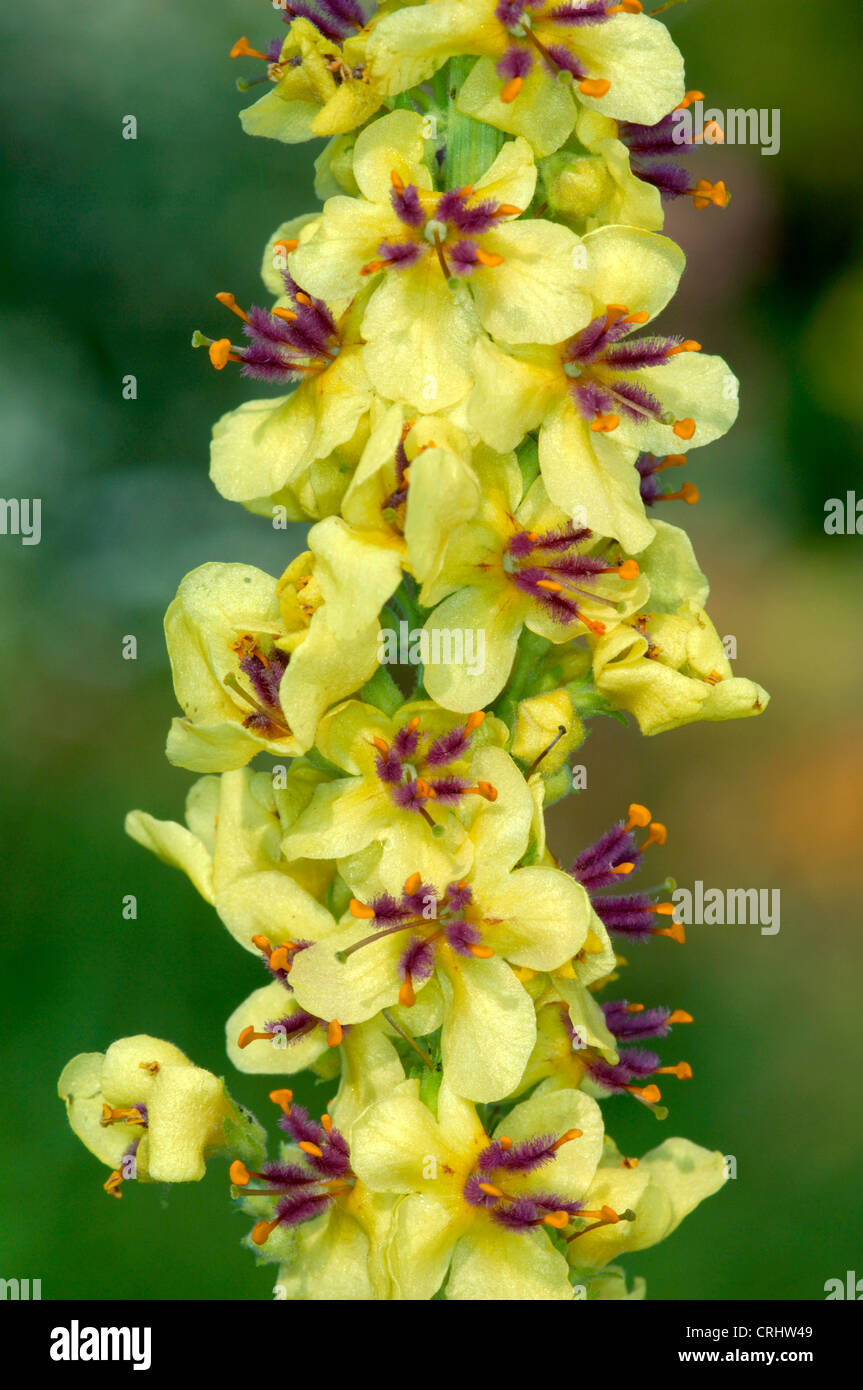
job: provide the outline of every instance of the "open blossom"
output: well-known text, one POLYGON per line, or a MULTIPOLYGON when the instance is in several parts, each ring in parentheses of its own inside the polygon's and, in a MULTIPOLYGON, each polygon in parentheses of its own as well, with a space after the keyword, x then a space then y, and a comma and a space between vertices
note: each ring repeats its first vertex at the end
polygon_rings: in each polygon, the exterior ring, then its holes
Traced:
POLYGON ((483 630, 488 655, 482 672, 474 672, 466 661, 429 666, 425 676, 426 689, 444 707, 463 711, 495 701, 507 681, 523 627, 559 644, 587 631, 603 634, 645 601, 648 587, 633 559, 624 557, 615 543, 571 523, 566 513, 551 504, 540 480, 522 498, 521 473, 516 467, 507 475, 500 469, 483 473, 483 504, 477 515, 452 532, 436 580, 424 586, 422 599, 435 609, 425 624, 431 640, 439 629, 483 630))
POLYGON ((320 786, 285 838, 282 849, 290 857, 344 860, 375 844, 400 878, 407 878, 423 855, 438 857, 442 868, 451 867, 450 854, 455 855, 458 868, 468 868, 472 851, 463 818, 473 800, 496 801, 498 790, 484 774, 483 750, 504 743, 506 727, 478 710, 465 718, 447 712, 427 701, 406 704, 391 718, 361 701, 349 701, 326 717, 320 724, 315 745, 345 776, 320 786))
POLYGON ((592 297, 593 309, 583 329, 551 347, 498 345, 481 338, 474 349, 475 389, 470 402, 470 417, 483 438, 497 450, 512 447, 526 431, 539 427, 539 457, 543 478, 552 501, 570 513, 581 506, 591 529, 616 538, 633 554, 648 546, 653 533, 644 513, 635 461, 642 451, 664 456, 708 443, 724 434, 737 416, 737 381, 721 358, 704 355, 694 340, 665 335, 641 336, 640 330, 665 307, 675 290, 685 263, 681 250, 666 238, 634 228, 602 227, 582 238, 583 267, 576 276, 592 297))
POLYGON ((571 273, 577 242, 572 231, 540 218, 522 219, 536 187, 536 169, 530 146, 523 140, 509 141, 474 185, 438 190, 426 159, 421 115, 398 110, 367 127, 356 141, 352 168, 361 196, 329 198, 318 221, 301 231, 299 247, 289 257, 290 274, 310 295, 344 306, 372 279, 374 286, 362 320, 365 367, 379 394, 427 411, 445 409, 464 397, 471 386, 470 346, 483 329, 513 343, 554 343, 587 323, 590 304, 571 273))
POLYGON ((639 0, 565 0, 434 0, 418 7, 407 7, 381 20, 367 45, 372 74, 394 91, 400 74, 394 58, 399 55, 412 82, 422 81, 455 54, 476 54, 480 57, 459 95, 459 106, 465 113, 505 131, 532 139, 540 153, 548 153, 562 144, 572 129, 580 103, 617 118, 651 123, 663 117, 684 95, 683 61, 665 26, 641 13, 639 0))
MULTIPOLYGON (((385 872, 379 878, 382 890, 353 901, 339 929, 294 959, 290 979, 300 1003, 313 1013, 336 1014, 342 1022, 362 1021, 399 1002, 408 1012, 431 979, 441 984, 444 1002, 441 1044, 444 1070, 450 1085, 460 1094, 480 1101, 500 1099, 516 1086, 535 1042, 535 1008, 510 966, 549 971, 571 959, 584 944, 590 914, 587 894, 553 866, 516 867, 528 847, 535 810, 526 782, 502 750, 489 748, 476 759, 494 780, 498 798, 479 801, 469 818, 470 868, 458 879, 441 875, 434 860, 418 846, 417 868, 402 885, 385 872)), ((360 887, 359 866, 348 880, 360 887)), ((374 880, 364 865, 363 883, 374 880)))
POLYGON ((352 1129, 352 1161, 359 1178, 372 1191, 402 1196, 394 1211, 388 1254, 396 1299, 431 1299, 442 1286, 446 1300, 572 1300, 566 1257, 552 1244, 549 1233, 582 1229, 595 1214, 583 1202, 602 1150, 602 1120, 598 1105, 579 1091, 541 1092, 515 1106, 489 1135, 472 1105, 456 1096, 444 1081, 438 1097, 437 1120, 421 1101, 416 1081, 406 1081, 360 1116, 352 1129))
POLYGON ((206 348, 217 371, 236 363, 242 375, 271 384, 295 387, 288 396, 250 400, 222 417, 213 428, 209 473, 221 496, 271 516, 274 503, 284 506, 288 518, 320 517, 337 510, 348 480, 344 461, 357 462, 374 393, 364 368, 359 325, 362 314, 361 304, 338 311, 301 290, 287 272, 287 257, 310 218, 303 216, 279 227, 265 248, 262 270, 265 286, 276 299, 270 310, 255 305, 244 311, 229 292, 219 293, 218 300, 242 322, 243 343, 196 334, 194 342, 206 348))

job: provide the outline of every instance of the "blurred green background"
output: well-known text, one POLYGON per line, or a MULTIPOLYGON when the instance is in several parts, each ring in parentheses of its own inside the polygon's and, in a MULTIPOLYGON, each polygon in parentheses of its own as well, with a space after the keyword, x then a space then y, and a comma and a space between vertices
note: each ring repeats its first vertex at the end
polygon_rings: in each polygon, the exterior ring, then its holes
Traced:
MULTIPOLYGON (((228 47, 242 33, 259 46, 281 29, 266 0, 99 0, 85 6, 39 0, 5 13, 2 300, 3 496, 43 497, 42 545, 0 538, 4 628, 0 648, 6 753, 2 803, 4 909, 1 1276, 41 1278, 44 1298, 268 1298, 273 1280, 238 1244, 249 1223, 229 1210, 225 1167, 214 1162, 205 1183, 169 1191, 132 1185, 121 1203, 103 1197, 104 1172, 69 1132, 54 1088, 65 1060, 138 1030, 173 1039, 200 1064, 224 1073, 223 1019, 261 978, 187 882, 123 837, 122 816, 132 805, 179 817, 190 777, 163 761, 163 739, 174 705, 159 623, 181 575, 206 559, 249 561, 278 574, 288 555, 284 535, 217 498, 207 479, 208 428, 217 416, 257 391, 188 349, 191 329, 227 330, 215 291, 261 300, 256 271, 265 238, 282 219, 311 206, 313 148, 292 149, 241 136, 233 78, 253 65, 227 62, 228 47), (138 921, 122 920, 121 898, 138 895, 138 921), (138 637, 138 661, 121 659, 124 635, 138 637), (121 379, 137 376, 138 400, 122 400, 121 379), (122 118, 137 117, 138 140, 121 139, 122 118)), ((769 159, 751 147, 703 150, 698 172, 726 179, 735 197, 726 212, 674 208, 668 229, 688 251, 691 268, 665 322, 728 357, 743 380, 741 420, 729 438, 692 457, 701 505, 672 504, 662 515, 687 524, 713 584, 712 615, 720 632, 738 638, 738 672, 759 679, 774 697, 762 720, 691 727, 647 741, 609 721, 584 746, 589 791, 552 814, 552 845, 566 858, 637 799, 670 825, 669 845, 652 862, 683 884, 781 888, 782 930, 770 938, 752 927, 693 927, 685 949, 663 941, 630 954, 628 997, 690 1009, 697 1023, 664 1045, 666 1060, 691 1059, 695 1080, 665 1087, 673 1112, 663 1126, 627 1099, 608 1104, 607 1120, 625 1152, 641 1152, 677 1132, 736 1156, 738 1176, 660 1249, 627 1259, 654 1298, 823 1298, 824 1281, 862 1267, 859 820, 861 646, 858 629, 861 537, 824 537, 824 502, 860 482, 862 261, 856 105, 861 33, 855 5, 833 5, 813 24, 811 0, 692 0, 666 16, 687 60, 687 78, 716 106, 781 109, 781 153, 769 159)), ((233 1076, 235 1094, 269 1119, 266 1082, 233 1076)))

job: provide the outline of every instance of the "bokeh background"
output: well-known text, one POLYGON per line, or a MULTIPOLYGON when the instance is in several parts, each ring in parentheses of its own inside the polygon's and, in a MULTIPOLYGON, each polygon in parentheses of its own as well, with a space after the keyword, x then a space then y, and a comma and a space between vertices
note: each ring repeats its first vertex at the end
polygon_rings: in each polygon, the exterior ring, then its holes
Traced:
MULTIPOLYGON (((311 205, 313 148, 291 149, 241 136, 235 76, 226 51, 241 33, 260 45, 280 30, 266 0, 94 0, 86 6, 40 0, 4 14, 2 281, 2 495, 43 497, 43 540, 37 548, 1 537, 4 929, 0 1276, 42 1278, 43 1297, 268 1298, 273 1279, 238 1244, 249 1223, 231 1212, 221 1163, 200 1186, 128 1189, 122 1204, 103 1197, 104 1172, 68 1131, 55 1082, 69 1056, 141 1030, 172 1039, 203 1065, 224 1073, 223 1020, 260 977, 187 882, 123 837, 122 819, 131 805, 178 817, 191 775, 169 768, 161 751, 174 704, 159 623, 181 575, 206 559, 250 561, 279 574, 288 554, 284 535, 217 498, 206 477, 209 425, 251 393, 230 371, 218 376, 188 347, 191 330, 227 327, 215 291, 260 299, 257 268, 264 239, 283 218, 311 205), (138 921, 122 920, 121 898, 138 895, 138 921), (124 635, 138 637, 138 661, 121 659, 124 635), (137 376, 138 400, 122 400, 121 379, 137 376), (121 139, 122 118, 137 117, 138 140, 121 139)), ((738 1176, 659 1249, 627 1259, 655 1297, 823 1299, 825 1280, 863 1267, 861 1163, 860 682, 860 536, 824 536, 824 501, 863 484, 860 461, 863 259, 856 105, 861 33, 856 6, 836 3, 813 21, 811 0, 687 0, 666 17, 687 58, 688 81, 719 107, 779 108, 782 152, 770 159, 751 147, 703 150, 702 173, 726 179, 735 197, 726 212, 674 208, 668 228, 687 250, 691 265, 667 323, 730 359, 743 381, 741 422, 727 439, 692 457, 701 505, 663 513, 688 525, 713 584, 712 615, 721 633, 737 637, 739 670, 770 688, 774 702, 761 720, 690 727, 649 741, 609 720, 585 744, 589 791, 553 814, 554 847, 567 856, 638 799, 671 829, 653 867, 687 885, 781 888, 781 932, 763 937, 756 927, 693 927, 685 949, 663 941, 631 954, 629 997, 690 1009, 697 1023, 663 1047, 692 1060, 694 1081, 667 1086, 673 1112, 664 1126, 625 1099, 608 1105, 608 1120, 625 1152, 642 1152, 675 1131, 735 1156, 738 1176)), ((266 1116, 266 1082, 233 1076, 235 1093, 266 1116)))

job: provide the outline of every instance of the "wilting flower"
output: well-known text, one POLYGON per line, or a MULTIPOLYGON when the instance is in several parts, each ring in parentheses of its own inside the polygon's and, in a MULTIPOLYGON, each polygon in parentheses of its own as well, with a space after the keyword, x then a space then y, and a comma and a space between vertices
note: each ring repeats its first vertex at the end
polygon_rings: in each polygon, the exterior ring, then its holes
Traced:
POLYGON ((642 14, 639 0, 569 0, 434 0, 423 5, 406 7, 380 21, 367 46, 372 75, 392 91, 401 90, 396 55, 409 59, 403 70, 413 83, 424 80, 455 54, 478 54, 480 58, 460 91, 459 108, 467 114, 507 132, 529 138, 539 153, 550 153, 568 137, 581 103, 615 117, 650 123, 661 119, 684 95, 683 60, 663 24, 642 14))
POLYGON ((644 452, 661 456, 711 442, 725 433, 737 416, 737 382, 722 359, 701 354, 698 342, 674 336, 630 336, 662 310, 674 293, 683 268, 683 252, 669 239, 633 228, 603 227, 582 238, 584 268, 577 273, 578 282, 592 295, 593 311, 588 326, 553 347, 505 348, 480 338, 472 354, 477 383, 470 404, 470 417, 485 441, 501 451, 514 446, 526 431, 539 427, 540 468, 551 500, 570 514, 581 507, 587 525, 602 535, 615 536, 628 551, 637 553, 650 543, 653 532, 645 517, 634 462, 644 452))
MULTIPOLYGON (((253 49, 243 37, 232 46, 231 58, 257 58, 267 63, 265 79, 274 87, 239 115, 246 134, 269 137, 290 144, 356 129, 378 110, 384 95, 380 83, 373 82, 365 62, 366 15, 358 0, 312 0, 308 3, 289 3, 283 0, 274 7, 281 8, 290 27, 288 35, 270 42, 264 51, 253 49)), ((246 91, 255 81, 237 84, 246 91)))
POLYGON ((205 1160, 213 1154, 236 1152, 252 1159, 260 1154, 264 1132, 251 1115, 234 1104, 220 1079, 196 1066, 174 1045, 142 1034, 115 1041, 105 1053, 82 1053, 66 1064, 58 1083, 58 1093, 65 1102, 70 1125, 86 1147, 113 1170, 104 1187, 109 1195, 121 1197, 121 1182, 130 1179, 159 1182, 199 1181, 205 1174, 205 1160))
POLYGON ((586 1195, 587 1204, 602 1210, 630 1209, 632 1220, 625 1223, 598 1220, 583 1230, 569 1245, 568 1257, 572 1265, 593 1269, 627 1252, 645 1249, 665 1239, 704 1200, 722 1188, 726 1178, 724 1157, 720 1152, 710 1151, 684 1138, 673 1137, 639 1159, 624 1158, 610 1139, 606 1138, 603 1156, 586 1195))
POLYGON ((632 712, 644 734, 654 734, 698 720, 716 721, 761 714, 771 698, 759 684, 734 675, 722 642, 707 614, 692 598, 671 613, 648 614, 595 640, 592 653, 594 677, 598 688, 615 708, 632 712))
POLYGON ((430 1299, 442 1288, 446 1300, 571 1300, 566 1258, 548 1236, 581 1224, 585 1196, 601 1153, 603 1129, 599 1107, 580 1091, 539 1092, 513 1108, 491 1134, 486 1133, 472 1104, 457 1097, 444 1080, 437 1099, 437 1120, 420 1100, 418 1082, 408 1080, 360 1116, 352 1130, 352 1164, 363 1184, 375 1192, 402 1195, 395 1209, 387 1254, 394 1284, 393 1298, 412 1300, 430 1299))
MULTIPOLYGON (((446 1080, 455 1091, 476 1100, 496 1100, 510 1092, 518 1082, 535 1041, 534 1005, 510 966, 549 971, 571 959, 584 944, 590 915, 587 895, 554 866, 515 867, 528 848, 535 813, 531 794, 521 774, 501 749, 488 748, 474 760, 493 781, 498 794, 494 801, 480 801, 469 820, 470 868, 458 879, 426 874, 426 865, 438 866, 420 846, 411 877, 396 888, 388 874, 382 875, 383 890, 353 901, 339 929, 294 959, 291 980, 300 1004, 314 1014, 336 1015, 343 1023, 360 1022, 399 1002, 408 1012, 428 982, 435 978, 443 991, 442 1059, 446 1080)), ((372 878, 366 863, 362 873, 345 871, 353 887, 372 878)))
POLYGON ((506 143, 489 169, 472 186, 436 191, 424 157, 423 118, 417 113, 399 110, 376 121, 358 136, 352 169, 362 197, 328 199, 318 222, 303 230, 298 248, 289 256, 289 272, 308 293, 334 305, 347 305, 373 277, 375 283, 360 326, 367 344, 363 360, 373 385, 387 399, 402 399, 423 411, 444 410, 465 396, 471 385, 470 346, 482 329, 513 343, 555 343, 586 324, 590 304, 572 272, 577 240, 568 229, 539 218, 520 219, 533 197, 537 177, 532 151, 523 139, 506 143))

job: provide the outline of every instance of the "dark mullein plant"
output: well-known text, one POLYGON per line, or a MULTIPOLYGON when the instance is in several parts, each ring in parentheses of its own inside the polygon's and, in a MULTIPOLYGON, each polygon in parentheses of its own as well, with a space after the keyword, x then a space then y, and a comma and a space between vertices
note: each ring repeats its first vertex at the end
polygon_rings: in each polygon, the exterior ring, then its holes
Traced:
POLYGON ((321 208, 283 221, 266 245, 261 273, 272 303, 242 308, 228 290, 215 297, 242 324, 235 337, 193 335, 213 365, 285 390, 233 409, 214 426, 210 474, 221 495, 276 523, 310 522, 306 549, 276 577, 245 564, 206 564, 183 579, 165 622, 180 715, 167 738, 170 761, 198 773, 182 824, 131 812, 128 833, 189 877, 241 947, 261 964, 261 983, 227 1020, 226 1052, 238 1071, 272 1076, 282 1138, 273 1151, 259 1122, 170 1043, 140 1035, 70 1061, 59 1082, 73 1130, 110 1171, 104 1190, 116 1199, 128 1181, 199 1181, 211 1156, 227 1157, 233 1198, 250 1219, 249 1250, 276 1267, 279 1296, 291 1300, 631 1299, 645 1296, 614 1261, 661 1240, 725 1180, 723 1155, 673 1137, 639 1158, 620 1153, 605 1128, 620 1097, 665 1119, 664 1088, 693 1074, 664 1040, 693 1016, 673 1003, 634 1003, 622 993, 620 945, 684 943, 670 879, 633 887, 644 860, 660 857, 667 829, 641 804, 563 862, 546 838, 545 808, 580 788, 569 761, 596 716, 633 717, 644 734, 761 712, 769 696, 733 670, 705 610, 708 588, 685 531, 658 516, 660 502, 698 502, 694 483, 667 488, 659 476, 729 430, 737 411, 737 379, 694 340, 648 328, 674 295, 686 258, 661 231, 664 201, 687 195, 698 210, 727 205, 727 190, 677 160, 719 137, 680 121, 701 94, 685 90, 682 59, 665 27, 635 0, 433 0, 419 4, 284 0, 282 37, 234 44, 232 58, 263 61, 266 92, 241 114, 244 130, 286 143, 325 137, 316 167, 321 208), (305 1073, 329 1084, 332 1098, 317 1120, 285 1083, 305 1073), (261 754, 278 760, 270 771, 249 766, 261 754))

